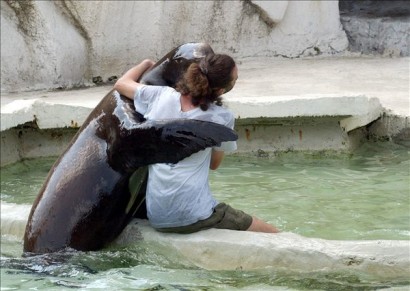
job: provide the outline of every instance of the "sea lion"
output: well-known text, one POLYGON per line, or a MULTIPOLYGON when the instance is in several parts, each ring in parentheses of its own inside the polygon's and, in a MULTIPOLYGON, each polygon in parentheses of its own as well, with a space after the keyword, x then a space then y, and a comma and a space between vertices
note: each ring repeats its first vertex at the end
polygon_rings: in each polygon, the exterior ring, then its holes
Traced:
MULTIPOLYGON (((28 220, 25 232, 23 249, 26 255, 54 252, 68 248, 85 251, 100 249, 117 237, 140 207, 145 196, 145 187, 147 172, 147 165, 155 163, 175 163, 192 154, 207 147, 218 145, 222 142, 236 140, 238 135, 229 128, 213 123, 195 120, 171 120, 145 121, 142 115, 136 112, 132 101, 111 90, 89 115, 68 147, 52 167, 45 182, 33 204, 28 220)), ((144 83, 173 86, 190 63, 213 52, 209 45, 198 43, 190 43, 178 47, 167 54, 140 80, 144 83)))

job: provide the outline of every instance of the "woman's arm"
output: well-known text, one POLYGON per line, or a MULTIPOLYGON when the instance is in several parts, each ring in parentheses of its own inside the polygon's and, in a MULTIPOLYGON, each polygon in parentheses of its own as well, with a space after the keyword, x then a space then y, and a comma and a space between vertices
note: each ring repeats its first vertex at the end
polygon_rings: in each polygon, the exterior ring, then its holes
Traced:
POLYGON ((122 77, 118 79, 113 88, 118 91, 120 94, 125 96, 130 99, 133 99, 136 91, 142 84, 136 81, 144 74, 144 72, 151 68, 154 64, 153 60, 146 59, 139 64, 127 71, 122 77))
POLYGON ((210 165, 210 169, 212 170, 216 170, 220 165, 221 164, 224 157, 224 151, 219 151, 212 149, 211 160, 210 165))

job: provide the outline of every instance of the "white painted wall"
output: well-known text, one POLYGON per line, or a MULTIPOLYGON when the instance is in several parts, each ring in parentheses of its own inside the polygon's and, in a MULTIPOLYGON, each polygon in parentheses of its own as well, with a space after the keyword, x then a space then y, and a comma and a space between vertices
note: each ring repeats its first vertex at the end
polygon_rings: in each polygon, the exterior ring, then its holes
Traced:
POLYGON ((347 48, 348 42, 339 19, 338 1, 163 1, 15 1, 7 0, 1 2, 1 92, 20 91, 89 85, 93 77, 101 76, 104 82, 111 76, 119 76, 127 69, 144 58, 157 59, 179 44, 191 41, 209 42, 215 51, 227 53, 237 58, 252 56, 281 56, 292 57, 341 52, 347 48))
POLYGON ((69 21, 59 8, 54 5, 52 1, 38 1, 26 6, 22 1, 9 1, 13 5, 9 5, 1 0, 1 92, 36 90, 47 88, 70 87, 81 85, 85 83, 89 77, 87 73, 89 65, 86 41, 69 21), (12 8, 20 11, 18 16, 12 8))

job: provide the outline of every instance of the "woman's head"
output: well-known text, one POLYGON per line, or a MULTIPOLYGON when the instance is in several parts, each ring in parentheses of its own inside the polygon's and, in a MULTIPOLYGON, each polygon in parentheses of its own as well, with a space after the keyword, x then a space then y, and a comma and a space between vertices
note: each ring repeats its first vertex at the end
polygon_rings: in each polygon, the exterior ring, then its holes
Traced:
POLYGON ((222 104, 221 98, 220 96, 232 89, 236 81, 238 73, 234 60, 230 56, 222 54, 213 54, 205 57, 200 60, 199 63, 192 63, 188 68, 186 72, 181 79, 176 85, 176 89, 182 94, 191 95, 193 105, 200 105, 202 110, 207 110, 210 103, 222 104))

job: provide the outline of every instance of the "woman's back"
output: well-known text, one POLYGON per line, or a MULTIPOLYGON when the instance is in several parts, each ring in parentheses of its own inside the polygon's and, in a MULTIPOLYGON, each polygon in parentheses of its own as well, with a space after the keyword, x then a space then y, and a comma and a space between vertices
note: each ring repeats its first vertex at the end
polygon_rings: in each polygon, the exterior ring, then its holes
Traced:
MULTIPOLYGON (((208 180, 211 152, 212 148, 207 148, 175 164, 155 164, 149 166, 149 176, 147 190, 147 206, 148 216, 152 225, 157 228, 172 227, 191 224, 199 220, 205 219, 211 215, 213 209, 217 203, 210 192, 208 180)), ((184 112, 181 107, 181 95, 170 87, 144 86, 138 90, 135 104, 137 109, 148 120, 181 118, 194 119, 213 122, 233 128, 234 122, 233 114, 225 108, 211 103, 208 110, 204 111, 197 107, 184 112)), ((231 151, 236 149, 236 143, 223 143, 221 150, 231 151)))

